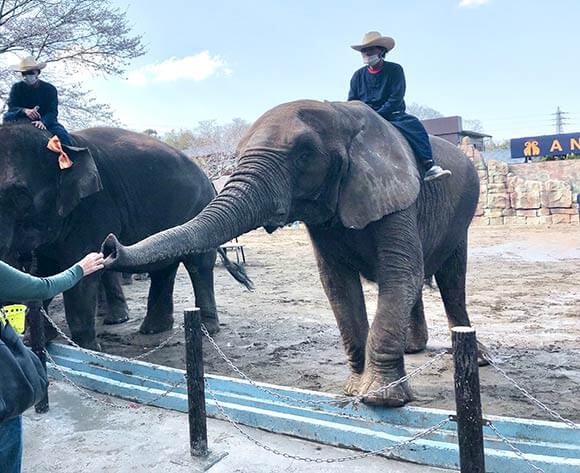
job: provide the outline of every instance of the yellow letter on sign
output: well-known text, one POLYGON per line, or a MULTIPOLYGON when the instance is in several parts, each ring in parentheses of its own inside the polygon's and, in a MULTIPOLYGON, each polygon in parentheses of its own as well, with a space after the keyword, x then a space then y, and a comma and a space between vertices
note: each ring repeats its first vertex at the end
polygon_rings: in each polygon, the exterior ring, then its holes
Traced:
POLYGON ((550 152, 558 151, 562 152, 563 150, 563 149, 559 141, 560 140, 554 139, 550 149, 550 152))
POLYGON ((575 149, 580 150, 580 138, 577 139, 571 138, 570 143, 570 147, 573 152, 575 149))

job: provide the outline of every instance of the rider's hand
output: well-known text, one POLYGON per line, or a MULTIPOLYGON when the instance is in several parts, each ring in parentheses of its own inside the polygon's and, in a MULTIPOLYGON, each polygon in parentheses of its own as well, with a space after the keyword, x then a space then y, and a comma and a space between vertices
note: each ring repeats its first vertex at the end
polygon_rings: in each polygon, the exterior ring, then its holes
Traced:
POLYGON ((40 120, 41 116, 38 112, 38 107, 35 107, 31 109, 27 108, 24 108, 23 111, 28 118, 33 121, 35 121, 40 120))
POLYGON ((39 121, 33 121, 32 124, 37 128, 42 130, 46 130, 46 127, 42 121, 38 120, 39 121))
POLYGON ((86 276, 91 274, 104 268, 104 258, 102 253, 91 253, 82 258, 78 263, 83 270, 83 275, 86 276))

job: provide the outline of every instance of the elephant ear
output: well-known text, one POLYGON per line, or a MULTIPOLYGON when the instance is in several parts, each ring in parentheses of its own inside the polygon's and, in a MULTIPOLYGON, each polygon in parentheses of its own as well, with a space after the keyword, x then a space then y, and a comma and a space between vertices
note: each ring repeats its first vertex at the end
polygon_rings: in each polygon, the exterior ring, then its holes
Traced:
POLYGON ((61 169, 58 181, 57 206, 58 212, 60 216, 65 217, 79 204, 81 200, 103 189, 100 174, 91 153, 88 148, 80 148, 63 145, 62 147, 73 162, 72 166, 66 169, 61 169))
POLYGON ((368 106, 358 102, 349 102, 337 106, 345 109, 345 113, 349 114, 353 120, 354 134, 347 149, 348 168, 342 180, 338 204, 338 214, 343 225, 348 228, 361 229, 387 215, 407 208, 415 202, 420 190, 420 178, 414 155, 408 143, 396 129, 368 106))

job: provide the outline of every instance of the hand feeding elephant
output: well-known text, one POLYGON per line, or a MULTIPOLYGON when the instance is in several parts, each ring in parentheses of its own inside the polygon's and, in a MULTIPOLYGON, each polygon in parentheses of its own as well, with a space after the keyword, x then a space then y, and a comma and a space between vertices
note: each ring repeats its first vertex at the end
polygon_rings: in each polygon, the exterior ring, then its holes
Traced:
POLYGON ((399 407, 412 399, 412 392, 406 383, 384 390, 376 390, 405 375, 403 355, 408 342, 408 351, 417 351, 425 346, 427 335, 420 292, 424 277, 435 275, 444 303, 450 326, 470 325, 465 305, 465 281, 467 250, 467 231, 478 201, 479 183, 477 172, 469 159, 449 142, 431 136, 436 161, 453 173, 449 179, 422 184, 411 149, 396 129, 361 102, 336 103, 311 101, 298 101, 279 106, 265 113, 250 129, 240 143, 238 167, 220 194, 193 220, 128 247, 121 245, 112 234, 103 245, 107 266, 117 268, 139 266, 178 255, 204 251, 252 229, 263 226, 270 232, 289 222, 300 220, 305 223, 312 241, 322 283, 338 323, 352 373, 344 390, 349 394, 360 394, 367 403, 399 407), (360 276, 377 283, 379 295, 375 318, 369 329, 360 276))
MULTIPOLYGON (((58 155, 47 149, 49 134, 26 124, 8 124, 0 127, 0 255, 36 253, 38 262, 37 275, 49 275, 69 266, 88 252, 98 249, 103 239, 111 232, 118 233, 123 242, 133 243, 155 233, 182 223, 192 218, 214 198, 215 192, 206 175, 185 155, 149 136, 113 128, 93 128, 71 134, 75 146, 86 149, 64 148, 74 164, 69 169, 59 169, 58 155)), ((74 341, 85 347, 96 349, 95 316, 100 274, 83 279, 76 287, 63 294, 67 321, 74 341)), ((173 286, 180 259, 175 259, 152 268, 146 316, 140 328, 141 333, 155 333, 170 329, 173 323, 173 286)), ((196 302, 209 329, 214 332, 219 330, 212 275, 217 251, 211 247, 198 254, 182 258, 193 284, 196 302)), ((108 304, 120 320, 127 317, 127 309, 120 283, 120 273, 104 272, 103 278, 108 304)))

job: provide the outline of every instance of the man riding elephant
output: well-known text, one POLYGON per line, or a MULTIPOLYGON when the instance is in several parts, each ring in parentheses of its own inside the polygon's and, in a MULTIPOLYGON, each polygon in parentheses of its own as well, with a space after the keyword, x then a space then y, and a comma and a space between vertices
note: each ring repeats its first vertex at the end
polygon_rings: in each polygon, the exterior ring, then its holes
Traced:
POLYGON ((51 84, 39 79, 40 72, 47 64, 43 62, 38 63, 33 57, 30 56, 22 59, 18 65, 14 66, 14 70, 21 73, 23 79, 12 86, 7 102, 8 110, 4 115, 4 122, 29 121, 37 128, 48 130, 52 135, 57 135, 61 143, 67 145, 72 145, 70 137, 63 125, 58 122, 58 98, 57 89, 51 84))
POLYGON ((395 47, 394 38, 382 36, 379 32, 372 31, 365 34, 361 44, 350 46, 355 50, 361 52, 365 66, 357 70, 351 80, 348 101, 357 100, 364 102, 398 129, 408 141, 423 172, 425 182, 450 176, 452 172, 443 169, 435 163, 427 132, 419 120, 415 117, 405 112, 404 96, 406 87, 403 68, 398 64, 385 61, 385 55, 395 47))

